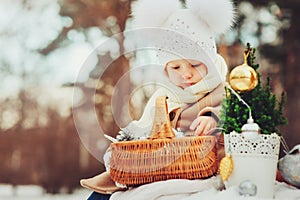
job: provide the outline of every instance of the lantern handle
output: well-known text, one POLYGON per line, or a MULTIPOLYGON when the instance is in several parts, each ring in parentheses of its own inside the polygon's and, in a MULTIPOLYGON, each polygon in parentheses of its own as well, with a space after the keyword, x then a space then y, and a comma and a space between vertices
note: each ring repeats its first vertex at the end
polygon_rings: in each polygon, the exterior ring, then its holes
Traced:
POLYGON ((226 88, 227 86, 238 99, 240 101, 249 109, 249 116, 248 121, 249 121, 253 122, 252 113, 251 107, 246 103, 234 89, 232 89, 230 85, 226 82, 226 88))

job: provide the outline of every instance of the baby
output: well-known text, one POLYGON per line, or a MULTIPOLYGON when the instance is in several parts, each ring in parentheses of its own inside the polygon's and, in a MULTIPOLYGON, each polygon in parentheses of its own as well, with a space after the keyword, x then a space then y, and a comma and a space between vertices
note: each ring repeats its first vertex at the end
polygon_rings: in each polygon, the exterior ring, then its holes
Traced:
MULTIPOLYGON (((167 80, 151 97, 148 102, 140 119, 132 121, 122 130, 117 138, 118 140, 137 139, 146 139, 150 132, 154 121, 155 101, 158 96, 168 96, 167 102, 168 110, 172 127, 186 136, 205 135, 215 134, 221 108, 222 101, 224 97, 224 85, 227 73, 227 66, 223 58, 218 54, 214 37, 216 33, 223 33, 233 24, 234 12, 233 3, 229 0, 208 1, 206 0, 186 0, 186 5, 182 6, 183 1, 175 0, 138 0, 132 8, 135 26, 137 28, 146 28, 153 27, 162 30, 167 30, 153 39, 161 39, 156 47, 158 56, 167 80)), ((111 195, 105 195, 120 189, 115 184, 110 178, 109 172, 105 172, 88 180, 83 180, 80 184, 95 191, 88 199, 109 199, 111 195)), ((224 148, 217 145, 219 159, 223 156, 221 152, 224 148)), ((218 141, 222 140, 221 136, 218 141)), ((149 32, 149 28, 145 31, 149 32)))
MULTIPOLYGON (((126 140, 130 139, 134 140, 139 139, 146 139, 150 133, 154 119, 154 112, 152 112, 154 107, 156 98, 160 96, 168 96, 167 103, 171 124, 174 129, 179 130, 186 136, 211 134, 216 127, 223 97, 224 89, 223 82, 219 80, 217 86, 209 88, 207 82, 210 70, 208 69, 207 65, 200 61, 191 59, 177 59, 167 62, 164 68, 164 72, 170 83, 159 89, 151 96, 144 110, 142 117, 137 121, 133 121, 121 131, 121 135, 116 138, 119 140, 126 140)), ((108 150, 104 157, 105 163, 108 171, 87 180, 82 180, 81 184, 85 187, 89 188, 95 191, 89 198, 89 200, 96 199, 109 199, 110 195, 104 194, 122 189, 120 185, 116 186, 114 182, 110 179, 109 170, 109 158, 110 154, 108 150)), ((223 157, 224 153, 222 144, 217 144, 218 154, 219 159, 223 157)))

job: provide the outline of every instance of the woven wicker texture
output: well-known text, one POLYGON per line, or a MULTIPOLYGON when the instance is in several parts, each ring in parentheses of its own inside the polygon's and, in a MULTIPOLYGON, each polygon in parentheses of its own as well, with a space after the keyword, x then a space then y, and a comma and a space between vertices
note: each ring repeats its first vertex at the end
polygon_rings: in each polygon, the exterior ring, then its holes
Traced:
POLYGON ((166 97, 159 97, 156 101, 155 117, 151 134, 147 140, 128 141, 112 143, 111 148, 112 155, 110 161, 110 170, 111 178, 118 183, 130 186, 139 185, 156 181, 171 179, 192 179, 205 178, 214 175, 217 170, 216 139, 214 136, 201 136, 176 138, 172 131, 167 110, 166 97))

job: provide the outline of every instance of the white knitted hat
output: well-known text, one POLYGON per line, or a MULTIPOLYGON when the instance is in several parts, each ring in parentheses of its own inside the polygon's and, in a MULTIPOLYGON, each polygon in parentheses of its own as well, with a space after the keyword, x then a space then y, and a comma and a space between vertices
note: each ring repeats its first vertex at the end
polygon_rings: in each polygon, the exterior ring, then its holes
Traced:
POLYGON ((208 56, 214 64, 223 75, 227 73, 227 66, 224 60, 217 52, 215 38, 215 33, 224 33, 230 28, 233 23, 234 17, 234 10, 233 3, 229 0, 186 0, 186 8, 183 8, 179 0, 137 0, 132 7, 132 13, 134 21, 134 26, 137 28, 158 28, 165 29, 165 33, 160 35, 156 38, 157 55, 160 61, 163 65, 168 61, 181 58, 192 59, 203 61, 204 57, 208 56), (200 56, 199 52, 199 46, 202 51, 200 56), (207 54, 203 56, 203 50, 207 54))

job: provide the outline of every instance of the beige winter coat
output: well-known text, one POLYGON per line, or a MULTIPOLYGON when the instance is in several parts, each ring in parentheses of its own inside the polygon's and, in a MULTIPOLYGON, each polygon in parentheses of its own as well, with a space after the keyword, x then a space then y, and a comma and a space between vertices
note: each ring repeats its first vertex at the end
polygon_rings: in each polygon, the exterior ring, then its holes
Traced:
POLYGON ((201 116, 206 115, 214 117, 218 122, 220 113, 223 97, 224 99, 224 84, 220 84, 219 86, 202 98, 197 102, 178 109, 172 112, 170 112, 170 119, 172 124, 175 129, 179 128, 184 132, 189 131, 189 127, 194 120, 199 116, 201 116), (174 112, 176 113, 174 117, 174 112))

